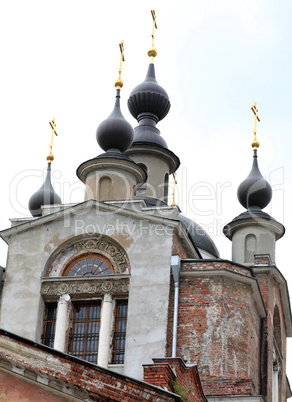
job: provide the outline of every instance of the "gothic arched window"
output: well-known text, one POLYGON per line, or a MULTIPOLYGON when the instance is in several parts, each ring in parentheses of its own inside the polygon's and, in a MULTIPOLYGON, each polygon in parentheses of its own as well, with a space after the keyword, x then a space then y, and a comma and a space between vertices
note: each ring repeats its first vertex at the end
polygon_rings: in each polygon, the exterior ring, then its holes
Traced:
POLYGON ((87 254, 87 255, 79 257, 71 262, 65 271, 64 276, 75 277, 89 276, 102 275, 109 275, 113 273, 112 264, 106 258, 99 254, 87 254))

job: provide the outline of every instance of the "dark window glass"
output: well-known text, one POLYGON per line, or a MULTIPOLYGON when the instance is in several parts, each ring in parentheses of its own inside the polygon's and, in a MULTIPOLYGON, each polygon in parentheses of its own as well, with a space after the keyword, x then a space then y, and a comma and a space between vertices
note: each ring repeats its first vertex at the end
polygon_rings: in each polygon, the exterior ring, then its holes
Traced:
POLYGON ((45 306, 44 322, 42 338, 42 343, 47 346, 53 347, 54 346, 54 342, 55 332, 56 321, 57 303, 47 303, 45 306))
POLYGON ((128 309, 128 304, 127 300, 121 300, 117 301, 115 318, 115 330, 113 340, 113 347, 112 364, 123 364, 124 362, 125 347, 126 335, 127 313, 128 309))
POLYGON ((99 339, 100 322, 101 302, 96 302, 91 303, 83 302, 73 303, 73 315, 68 352, 74 356, 96 364, 97 362, 98 345, 99 339))

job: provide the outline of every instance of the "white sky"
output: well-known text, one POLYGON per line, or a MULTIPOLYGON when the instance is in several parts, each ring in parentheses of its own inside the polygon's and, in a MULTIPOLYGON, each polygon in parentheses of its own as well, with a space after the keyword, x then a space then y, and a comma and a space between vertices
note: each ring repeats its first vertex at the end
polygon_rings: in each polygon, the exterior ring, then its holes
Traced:
MULTIPOLYGON (((167 90, 172 106, 169 114, 158 126, 170 149, 180 157, 181 165, 177 175, 178 183, 177 201, 183 212, 205 227, 214 240, 223 258, 231 259, 231 242, 222 235, 222 227, 243 211, 236 197, 237 187, 250 171, 252 161, 253 117, 250 106, 257 101, 261 121, 258 125, 258 138, 261 143, 258 153, 261 172, 272 185, 274 192, 272 203, 265 210, 286 227, 286 234, 277 244, 277 265, 292 288, 291 258, 287 251, 291 248, 292 232, 291 210, 292 200, 291 114, 292 100, 292 27, 291 23, 292 5, 291 0, 186 0, 182 2, 158 1, 137 1, 49 0, 3 0, 0 4, 0 42, 1 58, 0 71, 1 151, 1 203, 0 230, 10 227, 9 218, 29 215, 27 205, 29 197, 42 185, 51 134, 48 121, 56 116, 58 135, 55 139, 53 168, 55 188, 65 203, 83 201, 83 184, 78 181, 75 172, 80 163, 101 153, 95 139, 96 127, 111 113, 115 95, 114 82, 117 78, 119 62, 119 41, 125 40, 125 61, 123 68, 122 112, 134 128, 137 124, 128 111, 126 104, 131 90, 144 80, 149 62, 147 52, 151 43, 151 8, 156 9, 158 28, 156 32, 155 44, 159 52, 155 61, 157 81, 167 90)), ((290 339, 288 375, 292 383, 292 344, 290 339)), ((0 265, 6 265, 6 248, 1 245, 0 265)))

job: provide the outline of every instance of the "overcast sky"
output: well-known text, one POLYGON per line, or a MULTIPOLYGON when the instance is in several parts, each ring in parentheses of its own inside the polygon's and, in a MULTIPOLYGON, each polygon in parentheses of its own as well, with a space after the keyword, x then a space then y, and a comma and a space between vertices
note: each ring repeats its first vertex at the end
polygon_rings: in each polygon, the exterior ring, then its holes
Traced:
MULTIPOLYGON (((58 135, 55 139, 54 148, 55 160, 52 165, 55 188, 65 203, 83 201, 84 187, 74 173, 80 164, 102 152, 96 142, 95 133, 97 126, 111 113, 115 95, 114 82, 118 76, 119 58, 119 42, 124 39, 125 55, 122 77, 125 83, 122 92, 121 106, 123 114, 133 127, 137 124, 127 110, 127 99, 132 89, 144 80, 149 61, 147 51, 151 44, 152 23, 150 9, 156 9, 157 23, 155 42, 158 52, 155 63, 157 81, 168 93, 172 106, 169 114, 158 126, 170 149, 178 155, 182 163, 178 173, 177 201, 183 213, 193 218, 207 230, 214 240, 223 258, 231 259, 231 242, 222 235, 223 226, 244 211, 236 197, 237 187, 250 171, 252 162, 253 117, 250 106, 257 101, 261 121, 258 125, 258 138, 261 144, 258 152, 260 170, 273 187, 273 200, 265 210, 286 227, 286 234, 277 244, 276 263, 292 289, 292 276, 290 251, 292 238, 292 159, 291 155, 292 117, 292 62, 291 58, 292 30, 291 26, 292 4, 290 0, 195 0, 179 2, 163 1, 125 1, 27 0, 3 0, 0 4, 0 42, 1 56, 0 73, 1 153, 1 205, 0 230, 10 227, 9 219, 29 215, 27 205, 29 198, 42 184, 51 135, 49 120, 56 117, 58 135)), ((0 265, 6 265, 6 248, 1 244, 0 265)), ((292 379, 291 356, 288 376, 292 379)))

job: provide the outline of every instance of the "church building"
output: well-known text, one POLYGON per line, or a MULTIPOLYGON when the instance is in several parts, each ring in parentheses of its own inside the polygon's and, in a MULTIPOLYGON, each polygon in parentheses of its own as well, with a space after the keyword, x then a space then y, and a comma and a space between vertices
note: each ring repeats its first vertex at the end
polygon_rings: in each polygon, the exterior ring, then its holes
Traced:
MULTIPOLYGON (((169 202, 169 180, 180 167, 180 159, 168 146, 157 125, 169 114, 170 102, 167 92, 157 82, 154 60, 158 52, 154 46, 155 14, 152 10, 153 26, 152 45, 148 53, 150 60, 145 80, 132 89, 127 105, 131 114, 138 122, 134 130, 122 115, 122 80, 123 42, 120 43, 120 64, 113 109, 109 117, 100 123, 96 132, 97 142, 104 152, 83 162, 77 169, 77 176, 84 184, 84 199, 75 204, 63 204, 51 183, 52 147, 47 158, 47 175, 41 188, 30 197, 29 204, 31 217, 11 219, 11 226, 0 233, 8 247, 7 264, 1 275, 2 284, 0 318, 0 400, 61 401, 198 401, 221 402, 284 402, 292 395, 286 373, 286 338, 292 336, 292 321, 287 283, 276 263, 276 241, 284 235, 285 228, 263 210, 272 200, 272 188, 259 171, 258 154, 259 143, 256 136, 257 106, 252 106, 255 122, 251 159, 252 168, 246 179, 238 187, 237 197, 244 211, 224 227, 224 234, 232 243, 232 261, 222 259, 213 240, 195 221, 182 214, 178 205, 169 202)), ((57 125, 51 120, 52 139, 57 125)))

